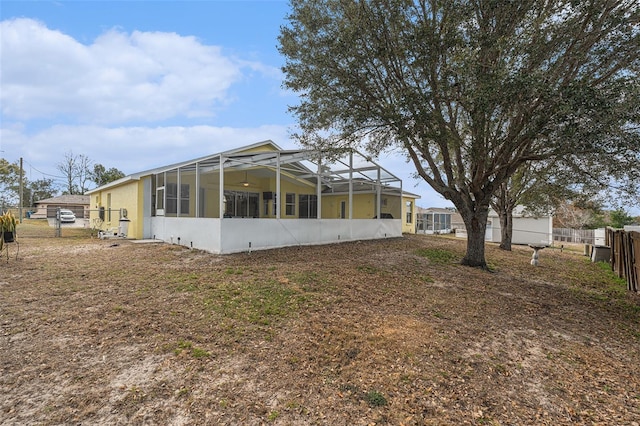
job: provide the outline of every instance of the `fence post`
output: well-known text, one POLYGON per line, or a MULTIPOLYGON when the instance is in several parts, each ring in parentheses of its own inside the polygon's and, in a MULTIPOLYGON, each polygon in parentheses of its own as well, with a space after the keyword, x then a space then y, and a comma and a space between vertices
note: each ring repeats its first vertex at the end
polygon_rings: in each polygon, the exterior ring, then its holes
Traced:
POLYGON ((628 234, 630 234, 631 250, 632 254, 631 258, 632 262, 630 276, 627 282, 628 284, 628 290, 638 292, 640 289, 639 280, 640 282, 640 232, 633 231, 628 234))
POLYGON ((55 222, 56 237, 61 237, 61 216, 60 218, 61 213, 61 209, 62 208, 58 207, 56 209, 56 224, 55 222))

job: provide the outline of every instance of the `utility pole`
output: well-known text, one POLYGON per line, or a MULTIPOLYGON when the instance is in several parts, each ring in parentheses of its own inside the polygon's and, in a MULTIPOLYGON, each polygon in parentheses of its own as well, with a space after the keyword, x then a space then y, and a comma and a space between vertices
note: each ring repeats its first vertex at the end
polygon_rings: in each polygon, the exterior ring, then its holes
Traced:
POLYGON ((19 223, 23 222, 22 208, 23 204, 23 159, 24 158, 20 157, 20 163, 19 184, 19 223))

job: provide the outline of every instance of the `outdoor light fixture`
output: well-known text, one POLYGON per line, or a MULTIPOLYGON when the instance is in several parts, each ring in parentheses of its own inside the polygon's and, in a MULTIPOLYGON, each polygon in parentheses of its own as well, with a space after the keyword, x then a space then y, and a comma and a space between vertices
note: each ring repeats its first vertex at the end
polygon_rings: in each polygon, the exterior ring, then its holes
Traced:
POLYGON ((250 185, 248 180, 247 177, 247 172, 245 172, 245 180, 240 183, 245 187, 248 187, 250 185))

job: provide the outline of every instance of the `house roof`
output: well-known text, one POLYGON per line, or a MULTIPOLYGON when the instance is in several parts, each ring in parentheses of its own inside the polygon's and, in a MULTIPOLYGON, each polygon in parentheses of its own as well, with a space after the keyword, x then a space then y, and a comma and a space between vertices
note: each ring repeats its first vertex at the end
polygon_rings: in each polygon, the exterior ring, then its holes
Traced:
POLYGON ((89 194, 112 187, 118 186, 124 183, 134 180, 138 180, 142 177, 185 166, 206 161, 216 157, 231 155, 246 151, 254 151, 258 148, 263 147, 271 147, 275 151, 279 151, 280 147, 270 140, 266 140, 249 145, 215 154, 205 156, 190 160, 184 161, 139 172, 129 175, 99 187, 98 187, 86 192, 89 194))
POLYGON ((54 197, 36 201, 34 203, 35 205, 42 204, 48 204, 71 205, 90 205, 90 199, 89 195, 71 195, 67 194, 54 197))
MULTIPOLYGON (((257 167, 274 168, 279 165, 282 171, 294 179, 309 179, 316 178, 319 170, 322 183, 327 188, 343 185, 350 179, 361 180, 371 182, 379 182, 384 186, 388 186, 392 182, 402 182, 399 178, 377 164, 368 157, 354 151, 350 158, 343 158, 323 159, 322 152, 311 150, 283 150, 269 139, 261 142, 231 150, 136 173, 125 177, 87 192, 88 194, 120 185, 133 180, 138 180, 143 177, 176 169, 186 170, 199 168, 207 171, 219 170, 221 166, 225 169, 244 170, 257 167)), ((420 198, 416 194, 402 193, 408 197, 420 198)))
POLYGON ((426 208, 419 207, 417 211, 419 213, 433 213, 448 214, 452 215, 458 213, 453 209, 436 207, 432 207, 426 208))

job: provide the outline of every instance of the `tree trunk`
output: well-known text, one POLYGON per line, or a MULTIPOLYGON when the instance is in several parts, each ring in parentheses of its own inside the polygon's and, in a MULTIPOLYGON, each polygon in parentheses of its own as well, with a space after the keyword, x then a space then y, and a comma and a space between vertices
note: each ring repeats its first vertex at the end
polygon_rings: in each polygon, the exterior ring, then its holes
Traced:
POLYGON ((480 208, 474 212, 470 210, 466 211, 460 211, 466 226, 467 236, 467 249, 465 257, 460 261, 464 265, 474 267, 479 267, 483 269, 488 269, 485 258, 485 236, 488 213, 488 207, 484 208, 480 208))
POLYGON ((513 210, 506 208, 499 211, 498 212, 501 228, 501 242, 499 247, 504 250, 511 251, 512 247, 513 225, 513 210))

